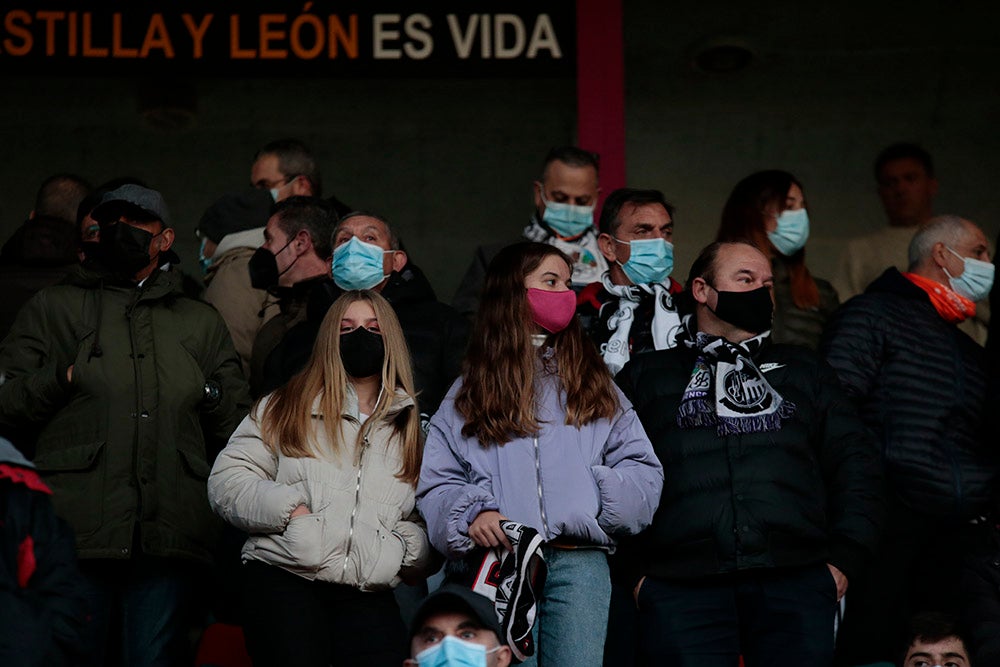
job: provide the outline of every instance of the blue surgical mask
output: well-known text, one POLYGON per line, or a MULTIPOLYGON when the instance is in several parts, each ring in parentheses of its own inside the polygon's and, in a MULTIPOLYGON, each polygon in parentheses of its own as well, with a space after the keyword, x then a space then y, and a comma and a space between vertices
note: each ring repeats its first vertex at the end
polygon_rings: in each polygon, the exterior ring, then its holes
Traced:
POLYGON ((486 667, 487 661, 487 655, 500 649, 500 645, 488 651, 485 646, 465 641, 451 635, 447 635, 438 643, 415 655, 419 667, 486 667))
POLYGON ((212 263, 213 259, 212 257, 206 257, 204 253, 206 245, 208 241, 208 237, 203 237, 200 244, 198 261, 203 274, 207 274, 208 270, 212 263))
POLYGON ((953 278, 944 267, 942 267, 948 276, 951 289, 960 295, 975 302, 982 300, 990 293, 994 279, 995 267, 992 263, 968 257, 963 257, 949 247, 945 246, 951 253, 963 260, 964 265, 962 274, 953 278))
POLYGON ((373 288, 385 279, 383 264, 383 255, 395 251, 385 251, 379 246, 363 242, 355 236, 335 249, 331 266, 332 276, 336 285, 345 290, 359 290, 373 288))
POLYGON ((623 264, 619 263, 628 278, 634 285, 661 283, 670 275, 673 267, 673 244, 661 238, 632 240, 627 242, 614 238, 617 243, 630 245, 630 256, 628 261, 623 264))
POLYGON ((547 201, 543 190, 542 197, 545 207, 542 219, 555 233, 564 238, 570 238, 579 236, 593 227, 593 221, 594 205, 585 206, 547 201))
POLYGON ((804 247, 809 235, 809 219, 805 207, 797 210, 786 209, 778 216, 776 229, 766 233, 769 239, 779 253, 785 256, 791 256, 804 247))

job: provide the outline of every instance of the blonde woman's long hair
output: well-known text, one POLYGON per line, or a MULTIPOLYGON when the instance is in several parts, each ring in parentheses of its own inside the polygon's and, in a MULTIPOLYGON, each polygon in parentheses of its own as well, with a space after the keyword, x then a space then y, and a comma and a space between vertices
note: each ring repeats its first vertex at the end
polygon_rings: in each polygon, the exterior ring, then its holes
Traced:
MULTIPOLYGON (((360 447, 366 430, 386 419, 395 397, 395 388, 401 389, 415 401, 410 356, 399 322, 390 304, 375 291, 347 291, 332 304, 321 324, 311 356, 305 368, 282 387, 270 394, 260 421, 264 441, 272 449, 290 457, 313 457, 318 449, 317 428, 321 423, 335 453, 348 446, 354 449, 360 447), (340 324, 348 307, 359 300, 370 304, 375 313, 383 339, 385 354, 381 375, 381 391, 375 409, 353 443, 344 442, 342 416, 350 378, 344 368, 340 354, 340 324), (312 405, 320 397, 320 414, 325 417, 319 422, 312 417, 312 405)), ((419 414, 415 402, 393 418, 394 436, 401 444, 403 463, 398 478, 414 485, 418 479, 422 453, 422 436, 419 424, 419 414)))

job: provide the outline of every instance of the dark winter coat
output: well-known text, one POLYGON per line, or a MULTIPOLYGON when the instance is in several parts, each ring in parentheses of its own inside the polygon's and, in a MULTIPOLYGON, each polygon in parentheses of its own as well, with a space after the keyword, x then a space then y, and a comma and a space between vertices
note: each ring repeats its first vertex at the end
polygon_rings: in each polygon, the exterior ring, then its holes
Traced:
POLYGON ((832 318, 821 348, 871 431, 877 436, 890 490, 916 513, 962 521, 986 512, 997 481, 996 436, 987 432, 984 416, 988 397, 985 351, 955 325, 947 323, 936 311, 925 292, 891 267, 862 294, 848 301, 832 318))
POLYGON ((14 427, 33 425, 39 428, 34 457, 36 468, 54 492, 54 507, 75 529, 80 558, 129 558, 138 528, 142 552, 154 556, 208 560, 218 525, 207 504, 206 482, 211 462, 247 411, 249 403, 240 364, 223 320, 210 306, 182 296, 175 273, 155 270, 141 287, 115 280, 108 273, 80 266, 66 284, 43 289, 24 307, 0 349, 0 371, 5 377, 0 389, 0 425, 14 427), (71 382, 66 378, 69 365, 73 366, 71 382))
POLYGON ((634 553, 633 574, 685 579, 747 570, 830 562, 851 577, 876 545, 884 511, 876 446, 841 390, 831 369, 815 353, 800 347, 764 343, 754 360, 776 392, 795 405, 794 414, 776 431, 719 436, 714 426, 681 429, 677 422, 678 408, 696 362, 696 352, 685 347, 647 353, 634 358, 615 378, 633 404, 664 468, 663 493, 651 527, 627 550, 634 553))

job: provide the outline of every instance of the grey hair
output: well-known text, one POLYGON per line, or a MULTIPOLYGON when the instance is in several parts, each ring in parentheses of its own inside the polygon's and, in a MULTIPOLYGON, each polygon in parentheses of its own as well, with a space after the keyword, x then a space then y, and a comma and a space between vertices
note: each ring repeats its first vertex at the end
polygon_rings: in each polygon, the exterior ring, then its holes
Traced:
POLYGON ((969 222, 956 215, 940 215, 932 218, 919 229, 912 238, 908 250, 908 270, 912 271, 920 264, 929 257, 936 243, 941 242, 952 248, 960 243, 969 232, 969 222))
POLYGON ((335 246, 336 242, 336 237, 344 223, 351 218, 363 217, 367 217, 375 219, 382 223, 385 226, 389 239, 390 250, 401 250, 400 240, 393 230, 391 225, 386 218, 377 214, 365 211, 356 210, 347 214, 340 219, 335 227, 331 237, 331 246, 335 246))

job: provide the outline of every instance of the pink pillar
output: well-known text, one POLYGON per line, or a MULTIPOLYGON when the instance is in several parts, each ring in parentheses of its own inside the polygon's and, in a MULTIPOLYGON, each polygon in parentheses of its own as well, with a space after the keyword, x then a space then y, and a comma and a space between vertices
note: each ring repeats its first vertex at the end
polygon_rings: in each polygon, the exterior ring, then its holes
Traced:
POLYGON ((600 175, 602 193, 601 206, 605 195, 626 184, 624 101, 624 66, 622 12, 622 0, 577 0, 577 73, 578 145, 582 148, 598 152, 601 156, 600 175))

